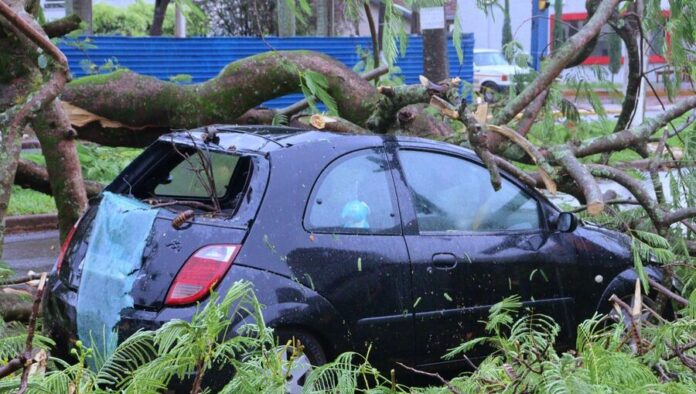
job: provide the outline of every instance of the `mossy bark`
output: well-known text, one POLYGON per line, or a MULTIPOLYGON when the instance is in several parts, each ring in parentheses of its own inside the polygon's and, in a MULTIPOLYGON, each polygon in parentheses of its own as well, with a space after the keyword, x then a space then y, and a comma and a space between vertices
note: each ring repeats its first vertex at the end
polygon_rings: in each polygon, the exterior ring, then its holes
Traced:
POLYGON ((69 230, 79 217, 87 204, 87 198, 83 182, 81 167, 74 140, 74 132, 70 125, 69 120, 63 111, 58 100, 54 100, 32 123, 41 145, 42 152, 46 161, 46 167, 51 188, 58 210, 58 218, 61 241, 65 238, 69 230))
POLYGON ((231 63, 216 77, 203 83, 183 86, 123 70, 110 74, 80 78, 68 84, 62 96, 64 101, 104 118, 120 123, 123 127, 103 127, 98 124, 90 124, 76 128, 80 137, 87 133, 92 141, 98 139, 95 133, 102 133, 105 140, 111 139, 114 133, 122 140, 138 140, 137 134, 146 134, 153 129, 188 128, 210 123, 233 123, 248 110, 257 106, 268 100, 300 90, 300 72, 311 70, 326 76, 329 84, 328 93, 336 99, 339 112, 343 118, 360 125, 364 124, 380 98, 380 94, 372 85, 344 65, 325 55, 308 51, 276 51, 257 55, 231 63), (134 137, 127 138, 124 134, 130 128, 134 137))

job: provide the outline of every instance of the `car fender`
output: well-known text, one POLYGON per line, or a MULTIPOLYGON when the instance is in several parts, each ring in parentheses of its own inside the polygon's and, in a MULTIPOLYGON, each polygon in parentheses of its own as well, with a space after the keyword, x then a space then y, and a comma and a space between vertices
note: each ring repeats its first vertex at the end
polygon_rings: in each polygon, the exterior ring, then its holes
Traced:
MULTIPOLYGON (((629 268, 620 273, 611 280, 603 292, 597 305, 596 311, 607 311, 612 307, 609 299, 613 293, 620 297, 626 295, 635 293, 635 282, 638 277, 637 273, 634 268, 629 268)), ((645 269, 647 275, 651 278, 659 282, 663 279, 663 274, 659 268, 655 266, 646 266, 645 269)))
MULTIPOLYGON (((350 330, 344 319, 328 300, 312 289, 288 277, 270 272, 249 267, 235 266, 234 280, 246 280, 252 283, 259 302, 263 306, 262 313, 266 326, 276 328, 291 328, 302 329, 313 335, 320 341, 327 355, 335 355, 350 348, 350 330)), ((233 324, 231 332, 237 332, 241 326, 253 322, 248 317, 233 324)))

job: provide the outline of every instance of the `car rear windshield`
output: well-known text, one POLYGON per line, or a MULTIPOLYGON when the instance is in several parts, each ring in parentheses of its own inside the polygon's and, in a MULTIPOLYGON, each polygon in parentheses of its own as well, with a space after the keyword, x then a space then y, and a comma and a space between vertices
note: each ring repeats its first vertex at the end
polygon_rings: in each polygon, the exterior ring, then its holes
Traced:
POLYGON ((190 146, 159 143, 145 151, 126 171, 121 178, 128 187, 120 192, 131 194, 140 199, 152 199, 160 201, 184 201, 189 200, 209 202, 214 198, 219 200, 222 209, 235 209, 249 181, 252 171, 252 161, 250 157, 233 152, 227 152, 218 150, 198 149, 190 146))

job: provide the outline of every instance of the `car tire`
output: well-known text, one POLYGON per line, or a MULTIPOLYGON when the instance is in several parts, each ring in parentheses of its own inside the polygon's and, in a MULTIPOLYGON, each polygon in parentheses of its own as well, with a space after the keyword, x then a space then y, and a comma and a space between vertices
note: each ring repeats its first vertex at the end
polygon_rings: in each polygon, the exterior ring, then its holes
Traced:
POLYGON ((486 82, 482 85, 480 90, 483 100, 487 103, 494 103, 498 101, 498 95, 501 90, 495 83, 486 82))
POLYGON ((311 371, 311 367, 314 367, 326 364, 327 360, 326 355, 320 343, 314 336, 303 330, 291 328, 279 328, 274 331, 280 346, 284 346, 290 343, 287 347, 285 357, 293 352, 292 343, 299 343, 302 347, 303 354, 297 358, 294 364, 298 366, 297 370, 288 372, 288 384, 286 392, 290 394, 301 393, 304 385, 304 381, 311 371), (310 368, 306 368, 305 363, 308 363, 310 368))

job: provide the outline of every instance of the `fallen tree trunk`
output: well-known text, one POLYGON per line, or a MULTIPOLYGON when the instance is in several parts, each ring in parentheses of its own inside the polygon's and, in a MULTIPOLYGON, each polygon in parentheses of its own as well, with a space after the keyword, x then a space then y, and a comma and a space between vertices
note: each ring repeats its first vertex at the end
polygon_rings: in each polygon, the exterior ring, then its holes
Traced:
MULTIPOLYGON (((19 186, 37 191, 49 195, 53 195, 49 178, 48 170, 44 167, 29 160, 24 159, 20 159, 18 165, 14 183, 19 186)), ((96 196, 103 190, 103 185, 97 182, 85 180, 84 186, 86 193, 88 199, 96 196)))
POLYGON ((343 118, 360 125, 364 124, 380 100, 380 94, 371 84, 339 62, 325 55, 307 51, 279 51, 260 54, 231 63, 216 77, 200 84, 180 85, 122 70, 110 74, 84 77, 67 84, 61 99, 70 105, 93 115, 92 121, 72 122, 80 137, 101 142, 112 140, 128 141, 131 147, 136 141, 143 143, 164 130, 179 128, 190 128, 205 124, 220 123, 233 123, 249 109, 257 106, 270 99, 300 90, 300 73, 310 70, 325 75, 328 81, 328 93, 336 99, 338 110, 343 118))

